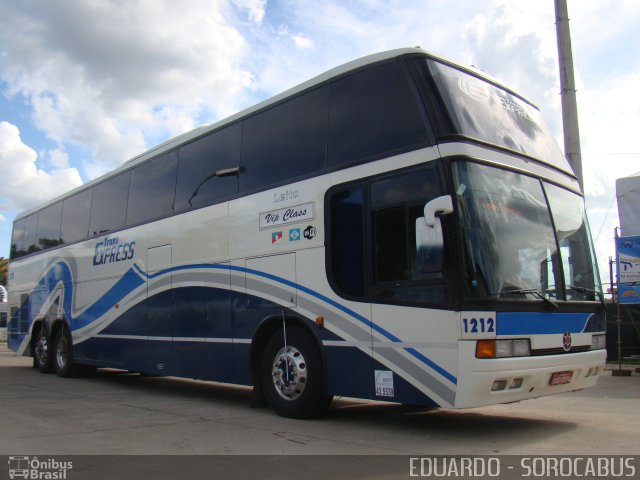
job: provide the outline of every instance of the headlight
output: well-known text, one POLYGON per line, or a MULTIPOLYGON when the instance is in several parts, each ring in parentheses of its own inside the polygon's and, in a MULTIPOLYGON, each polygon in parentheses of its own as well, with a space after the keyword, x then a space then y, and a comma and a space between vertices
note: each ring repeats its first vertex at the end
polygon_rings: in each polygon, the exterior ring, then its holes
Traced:
POLYGON ((504 340, 478 340, 476 346, 476 358, 503 358, 529 356, 531 351, 529 339, 508 339, 504 340))
POLYGON ((602 334, 598 334, 600 335, 592 335, 592 339, 591 348, 593 350, 605 349, 606 347, 606 335, 602 334))

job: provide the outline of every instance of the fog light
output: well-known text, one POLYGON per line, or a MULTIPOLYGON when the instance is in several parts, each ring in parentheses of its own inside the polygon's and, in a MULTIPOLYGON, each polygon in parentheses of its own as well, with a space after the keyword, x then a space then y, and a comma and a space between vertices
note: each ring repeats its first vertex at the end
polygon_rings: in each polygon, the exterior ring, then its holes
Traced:
POLYGON ((521 378, 515 378, 517 379, 513 379, 509 387, 509 389, 517 389, 521 387, 523 383, 523 379, 521 378))
POLYGON ((506 380, 497 380, 493 382, 493 383, 491 391, 493 392, 498 391, 504 390, 506 388, 507 382, 506 380))

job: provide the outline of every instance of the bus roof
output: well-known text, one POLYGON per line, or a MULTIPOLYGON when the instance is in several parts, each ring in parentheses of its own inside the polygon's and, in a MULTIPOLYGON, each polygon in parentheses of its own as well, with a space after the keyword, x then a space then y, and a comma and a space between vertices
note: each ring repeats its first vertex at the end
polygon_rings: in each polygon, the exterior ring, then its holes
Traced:
POLYGON ((179 146, 251 115, 259 111, 290 97, 354 70, 383 61, 410 55, 423 55, 434 59, 470 73, 496 85, 537 108, 534 104, 487 73, 470 66, 464 66, 443 57, 431 53, 419 47, 403 48, 390 50, 365 56, 336 67, 250 107, 210 125, 201 126, 172 138, 126 161, 118 167, 77 187, 35 207, 22 212, 15 217, 14 221, 22 219, 35 212, 54 204, 59 201, 92 186, 100 183, 156 156, 174 149, 179 146))

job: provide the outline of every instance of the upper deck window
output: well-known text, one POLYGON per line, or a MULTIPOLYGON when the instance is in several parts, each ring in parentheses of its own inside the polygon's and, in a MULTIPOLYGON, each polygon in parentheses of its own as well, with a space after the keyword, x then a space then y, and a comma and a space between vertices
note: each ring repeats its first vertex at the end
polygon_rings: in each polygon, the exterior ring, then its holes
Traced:
POLYGON ((243 170, 240 180, 240 191, 244 193, 262 187, 316 172, 324 168, 325 160, 327 129, 327 88, 320 88, 309 92, 268 109, 245 120, 243 129, 242 152, 241 163, 243 170))
POLYGON ((94 187, 89 228, 89 236, 100 235, 121 228, 125 225, 130 177, 130 172, 125 172, 102 183, 94 187))
POLYGON ((539 110, 510 92, 473 75, 429 59, 427 63, 448 114, 453 124, 454 131, 445 133, 459 134, 470 137, 534 157, 552 165, 561 170, 571 172, 569 165, 542 118, 539 110))
POLYGON ((74 195, 64 200, 63 205, 60 236, 62 244, 67 244, 86 239, 88 234, 93 189, 89 188, 74 195))
POLYGON ((339 80, 331 84, 329 114, 329 141, 328 166, 349 164, 385 154, 392 154, 397 151, 406 151, 428 142, 427 131, 421 113, 421 107, 407 77, 398 62, 390 62, 360 71, 339 80))
POLYGON ((178 157, 177 151, 173 151, 137 166, 132 170, 129 190, 126 225, 133 225, 172 214, 174 204, 178 157))
POLYGON ((37 230, 37 241, 39 249, 43 250, 60 245, 60 234, 62 211, 62 202, 59 202, 42 210, 39 214, 39 218, 37 230))
POLYGON ((242 123, 237 123, 198 139, 180 148, 177 178, 175 208, 177 212, 212 204, 224 200, 237 193, 238 189, 238 175, 216 175, 217 171, 239 167, 240 146, 242 127, 242 123))

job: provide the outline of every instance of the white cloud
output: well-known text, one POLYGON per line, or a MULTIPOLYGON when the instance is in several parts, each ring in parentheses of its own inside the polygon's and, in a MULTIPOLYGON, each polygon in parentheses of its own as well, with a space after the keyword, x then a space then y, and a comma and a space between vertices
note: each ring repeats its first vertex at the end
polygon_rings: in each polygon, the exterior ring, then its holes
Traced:
MULTIPOLYGON (((24 2, 4 2, 0 23, 0 40, 4 55, 0 59, 0 79, 6 82, 7 95, 24 95, 32 106, 34 124, 56 143, 82 147, 92 155, 83 159, 84 175, 91 177, 112 168, 157 142, 206 122, 212 121, 234 109, 236 93, 251 84, 251 75, 239 66, 245 46, 244 39, 235 28, 227 24, 222 14, 224 3, 220 0, 193 0, 186 9, 179 2, 142 0, 127 2, 75 2, 62 0, 35 4, 24 2)), ((250 11, 252 18, 260 18, 260 2, 238 2, 250 11)))
POLYGON ((6 219, 1 213, 0 215, 0 222, 5 222, 6 220, 6 219))
MULTIPOLYGON (((13 2, 0 0, 0 83, 6 95, 28 100, 34 124, 58 146, 42 153, 36 166, 35 152, 14 138, 14 147, 23 160, 15 165, 33 185, 69 171, 68 163, 80 166, 85 177, 94 178, 150 146, 203 123, 214 121, 346 61, 381 50, 419 45, 430 51, 483 68, 537 103, 558 139, 562 138, 555 28, 555 15, 552 2, 525 2, 505 0, 466 0, 463 8, 451 8, 451 1, 359 0, 348 4, 337 0, 298 1, 281 0, 268 6, 266 0, 191 0, 187 6, 171 0, 136 0, 117 2, 59 0, 55 2, 13 2), (83 158, 65 158, 76 151, 86 152, 83 158)), ((603 225, 598 251, 602 261, 612 254, 609 229, 617 222, 616 205, 610 210, 614 179, 639 168, 634 128, 640 123, 640 102, 636 87, 640 82, 640 56, 628 55, 640 47, 636 29, 640 16, 636 0, 582 0, 569 3, 576 72, 586 191, 592 226, 596 231, 603 225)), ((10 204, 31 202, 10 197, 10 204)))
MULTIPOLYGON (((489 14, 477 14, 473 20, 466 25, 463 36, 467 43, 468 55, 467 62, 471 63, 493 75, 535 103, 540 107, 543 116, 558 139, 562 138, 562 128, 560 111, 557 54, 539 30, 540 26, 529 18, 527 14, 506 6, 499 6, 489 14)), ((550 24, 553 19, 551 11, 549 16, 550 24)))
POLYGON ((0 122, 0 170, 2 174, 2 182, 0 182, 0 198, 4 199, 7 204, 3 205, 3 209, 26 209, 82 184, 79 172, 74 168, 54 168, 50 173, 36 167, 37 153, 33 149, 22 142, 18 128, 7 122, 0 122))
POLYGON ((637 131, 640 124, 640 92, 637 87, 640 83, 640 70, 634 73, 613 77, 595 88, 586 85, 584 90, 579 93, 580 105, 579 109, 584 163, 586 192, 596 196, 603 195, 610 191, 616 179, 634 173, 640 169, 640 149, 637 139, 637 131))
POLYGON ((68 160, 69 160, 67 152, 61 148, 57 148, 47 152, 49 162, 54 168, 59 169, 67 168, 69 165, 68 160))
POLYGON ((264 19, 267 0, 232 0, 232 3, 236 5, 237 7, 247 11, 249 15, 250 20, 256 23, 260 23, 264 19))
POLYGON ((302 35, 296 35, 292 36, 292 38, 297 49, 308 49, 313 48, 314 45, 312 40, 302 35))

